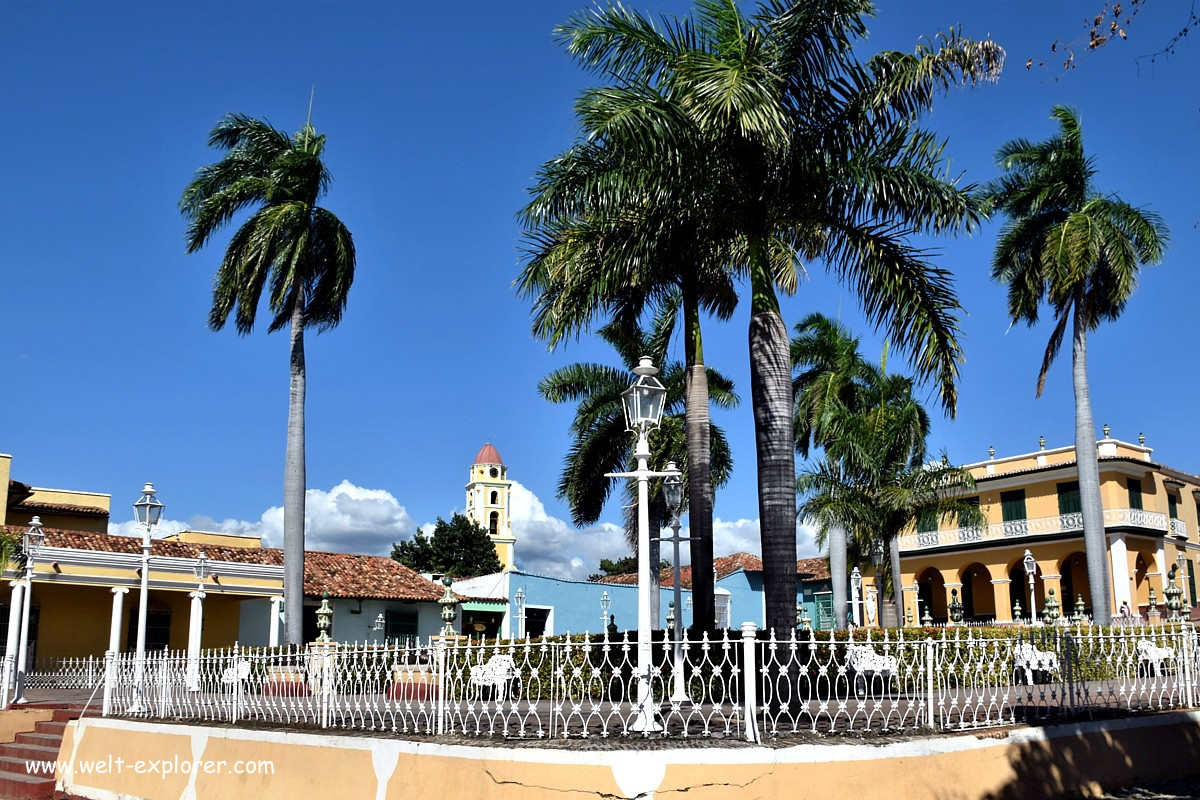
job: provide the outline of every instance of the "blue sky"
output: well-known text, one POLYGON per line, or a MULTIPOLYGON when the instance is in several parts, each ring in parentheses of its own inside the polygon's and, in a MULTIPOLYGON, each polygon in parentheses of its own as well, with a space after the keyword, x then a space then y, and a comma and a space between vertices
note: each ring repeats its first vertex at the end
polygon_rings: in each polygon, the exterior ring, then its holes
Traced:
MULTIPOLYGON (((281 3, 6 3, 0 28, 0 59, 6 122, 0 133, 8 167, 0 207, 6 325, 0 361, 8 381, 0 415, 0 451, 14 454, 14 477, 38 485, 111 492, 119 522, 145 480, 155 480, 176 524, 260 531, 274 537, 281 498, 288 376, 286 335, 206 330, 211 277, 223 243, 188 257, 176 201, 194 170, 217 156, 205 146, 207 130, 227 111, 247 112, 291 131, 303 124, 311 86, 316 86, 313 122, 327 137, 327 162, 336 180, 324 201, 353 231, 360 261, 345 320, 337 331, 308 338, 308 481, 315 546, 373 551, 458 508, 471 457, 486 440, 496 444, 519 483, 519 560, 540 570, 579 573, 621 546, 613 524, 575 533, 554 493, 571 409, 541 402, 535 384, 547 371, 571 361, 610 358, 589 338, 552 354, 529 334, 529 306, 510 289, 519 267, 517 212, 537 166, 568 145, 575 133, 571 102, 596 79, 579 71, 553 40, 551 28, 584 6, 584 2, 281 3)), ((1188 42, 1167 62, 1136 59, 1161 47, 1186 19, 1184 6, 1154 2, 1129 26, 1130 39, 1077 58, 1080 67, 1064 73, 1049 45, 1086 36, 1083 22, 1104 4, 1085 2, 884 3, 864 49, 910 49, 920 37, 957 24, 969 35, 994 37, 1009 53, 1001 81, 943 97, 927 124, 948 138, 948 152, 968 183, 994 178, 993 153, 1009 137, 1048 137, 1052 103, 1079 108, 1087 148, 1097 158, 1099 186, 1163 215, 1173 238, 1165 264, 1149 269, 1123 319, 1091 337, 1091 384, 1096 421, 1128 441, 1144 431, 1157 458, 1189 471, 1200 470, 1191 406, 1200 384, 1188 354, 1196 337, 1194 276, 1189 271, 1200 215, 1196 145, 1200 116, 1194 83, 1200 48, 1188 42), (1024 69, 1029 57, 1055 59, 1046 69, 1024 69)), ((932 444, 958 462, 1035 448, 1039 434, 1053 447, 1072 443, 1073 412, 1067 360, 1053 369, 1044 398, 1034 399, 1034 382, 1048 327, 1008 329, 1003 290, 987 278, 996 222, 968 238, 925 242, 958 277, 966 350, 957 420, 936 419, 932 444)), ((735 449, 735 477, 717 499, 721 548, 754 547, 757 513, 746 344, 747 306, 728 324, 707 324, 707 360, 734 378, 745 402, 739 411, 715 413, 735 449)), ((877 354, 882 342, 862 321, 856 299, 818 265, 782 310, 789 325, 813 309, 842 316, 877 354)), ((687 3, 646 0, 638 8, 683 13, 687 3)))

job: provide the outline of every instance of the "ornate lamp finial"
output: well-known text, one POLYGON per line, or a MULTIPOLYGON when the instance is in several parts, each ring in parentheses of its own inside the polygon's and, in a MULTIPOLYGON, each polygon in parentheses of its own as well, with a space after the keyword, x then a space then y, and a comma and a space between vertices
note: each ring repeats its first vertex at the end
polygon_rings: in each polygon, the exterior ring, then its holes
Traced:
POLYGON ((1103 432, 1105 439, 1108 439, 1110 434, 1110 428, 1107 423, 1103 425, 1103 432))
POLYGON ((994 446, 989 446, 988 450, 989 460, 994 459, 995 451, 994 446))
POLYGON ((1139 432, 1138 441, 1139 441, 1139 445, 1144 447, 1146 439, 1143 432, 1139 432))
POLYGON ((1039 436, 1039 444, 1040 450, 1045 450, 1045 439, 1044 435, 1039 436))

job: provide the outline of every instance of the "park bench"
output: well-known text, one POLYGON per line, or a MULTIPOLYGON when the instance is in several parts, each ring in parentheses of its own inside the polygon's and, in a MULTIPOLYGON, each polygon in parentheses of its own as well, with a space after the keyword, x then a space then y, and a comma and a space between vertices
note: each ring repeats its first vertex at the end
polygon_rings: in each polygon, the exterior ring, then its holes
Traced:
POLYGON ((1013 652, 1014 670, 1015 677, 1019 673, 1025 684, 1030 686, 1034 684, 1035 672, 1052 673, 1057 674, 1059 670, 1058 656, 1055 652, 1039 650, 1031 642, 1025 642, 1017 645, 1013 652))
POLYGON ((1165 674, 1168 662, 1174 663, 1177 655, 1173 649, 1156 645, 1148 639, 1139 639, 1136 646, 1138 658, 1138 675, 1144 674, 1148 675, 1152 672, 1154 677, 1160 677, 1165 674))
POLYGON ((519 678, 519 672, 511 655, 494 655, 486 663, 479 665, 473 665, 470 670, 470 685, 475 687, 492 689, 494 699, 501 701, 505 700, 509 693, 510 685, 519 678))
POLYGON ((896 657, 881 654, 875 651, 871 646, 862 644, 852 644, 847 647, 846 656, 846 663, 849 670, 854 673, 854 682, 856 695, 865 695, 869 682, 873 680, 875 676, 880 676, 886 686, 889 682, 891 677, 898 672, 898 663, 896 657))

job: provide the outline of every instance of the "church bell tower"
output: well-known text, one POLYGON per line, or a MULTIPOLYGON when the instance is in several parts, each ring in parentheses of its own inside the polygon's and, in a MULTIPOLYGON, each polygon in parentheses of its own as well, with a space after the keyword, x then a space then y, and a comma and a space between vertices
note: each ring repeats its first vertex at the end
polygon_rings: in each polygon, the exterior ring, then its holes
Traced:
POLYGON ((507 470, 496 448, 488 442, 478 452, 470 468, 469 481, 466 485, 466 515, 487 532, 495 547, 497 556, 505 570, 513 569, 515 542, 511 527, 510 508, 511 483, 506 476, 507 470))

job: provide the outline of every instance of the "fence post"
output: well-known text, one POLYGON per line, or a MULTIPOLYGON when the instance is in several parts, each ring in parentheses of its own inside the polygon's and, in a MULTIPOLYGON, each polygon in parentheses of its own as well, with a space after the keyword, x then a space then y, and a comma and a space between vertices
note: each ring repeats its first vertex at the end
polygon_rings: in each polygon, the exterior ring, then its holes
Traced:
POLYGON ((435 703, 436 723, 436 732, 439 736, 444 734, 445 730, 446 690, 448 684, 446 678, 446 647, 445 636, 438 638, 436 649, 436 658, 438 681, 438 691, 435 703))
POLYGON ((116 665, 115 661, 116 657, 116 653, 109 649, 105 654, 104 685, 102 699, 102 716, 108 717, 111 713, 112 707, 112 696, 114 688, 116 665))
POLYGON ((927 637, 925 641, 926 685, 926 708, 927 726, 936 727, 934 716, 934 697, 935 685, 934 668, 935 660, 934 655, 935 643, 932 637, 927 637))
POLYGON ((1179 699, 1189 707, 1193 706, 1194 700, 1191 640, 1192 636, 1187 625, 1181 625, 1178 634, 1180 641, 1180 653, 1177 662, 1182 661, 1182 666, 1177 671, 1177 679, 1182 678, 1183 684, 1183 696, 1179 699))
POLYGON ((170 663, 169 651, 163 650, 159 660, 160 668, 160 685, 159 708, 159 718, 165 718, 168 714, 169 681, 170 663))
POLYGON ((745 688, 744 697, 745 740, 759 744, 761 741, 757 717, 758 710, 757 693, 758 672, 756 666, 756 639, 757 627, 755 623, 747 621, 742 623, 743 655, 743 671, 745 688))

